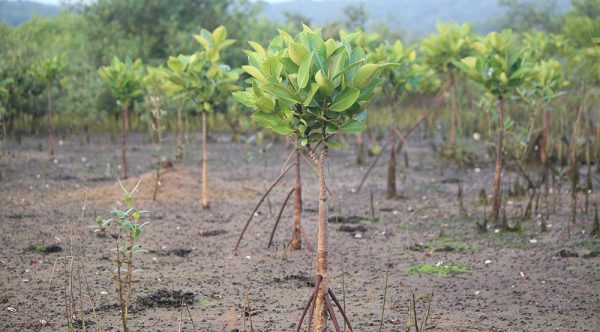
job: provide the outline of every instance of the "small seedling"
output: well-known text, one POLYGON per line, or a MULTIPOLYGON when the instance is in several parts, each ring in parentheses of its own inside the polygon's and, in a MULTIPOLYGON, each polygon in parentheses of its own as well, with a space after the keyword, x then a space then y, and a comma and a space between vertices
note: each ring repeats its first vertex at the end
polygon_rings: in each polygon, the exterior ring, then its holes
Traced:
POLYGON ((133 195, 139 187, 140 182, 129 192, 119 180, 119 184, 125 195, 124 200, 127 206, 127 210, 112 209, 113 218, 105 219, 101 217, 96 217, 96 224, 94 227, 96 232, 108 232, 109 228, 117 228, 117 234, 114 236, 115 240, 116 251, 114 277, 117 286, 118 296, 120 307, 123 332, 128 332, 128 327, 127 323, 128 317, 129 301, 132 293, 133 275, 141 271, 134 269, 134 254, 148 252, 140 247, 142 246, 138 243, 142 229, 148 222, 140 223, 141 214, 145 212, 134 206, 133 195))

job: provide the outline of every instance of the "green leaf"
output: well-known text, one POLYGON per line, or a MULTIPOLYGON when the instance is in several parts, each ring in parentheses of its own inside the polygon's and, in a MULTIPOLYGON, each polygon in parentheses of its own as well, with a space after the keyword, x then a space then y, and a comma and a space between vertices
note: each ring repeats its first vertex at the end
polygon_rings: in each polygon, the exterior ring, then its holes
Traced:
POLYGON ((307 55, 308 57, 309 51, 303 45, 293 42, 292 41, 289 45, 288 50, 288 54, 291 59, 296 65, 300 65, 304 60, 307 55))
POLYGON ((280 121, 279 117, 276 114, 272 113, 259 112, 261 111, 255 113, 251 116, 254 121, 262 126, 267 127, 265 128, 270 128, 278 124, 280 121))
POLYGON ((319 88, 319 85, 316 83, 312 83, 311 86, 309 93, 303 104, 305 106, 309 106, 311 103, 319 88))
POLYGON ((293 104, 295 104, 300 102, 289 89, 279 84, 272 83, 268 83, 261 87, 266 91, 269 92, 277 98, 293 104))
POLYGON ((372 80, 379 69, 379 66, 376 64, 366 64, 359 68, 355 74, 353 78, 353 86, 360 88, 368 84, 372 80))
POLYGON ((242 70, 252 76, 260 82, 266 82, 267 80, 266 78, 259 69, 253 66, 251 66, 245 65, 247 66, 242 66, 242 70))
POLYGON ((364 131, 366 128, 365 124, 360 121, 355 120, 351 120, 340 127, 340 130, 344 132, 351 133, 358 133, 364 131))
POLYGON ((360 94, 360 90, 352 87, 347 87, 341 94, 337 95, 333 103, 330 107, 331 110, 337 112, 343 112, 349 108, 355 103, 358 98, 360 94))
POLYGON ((267 53, 263 47, 259 43, 252 41, 248 41, 249 44, 254 50, 262 55, 266 56, 267 54, 267 53))
POLYGON ((271 99, 271 98, 264 96, 259 98, 258 98, 255 103, 256 108, 261 112, 272 113, 274 112, 275 106, 271 99))
POLYGON ((252 92, 246 91, 237 91, 239 92, 234 92, 233 95, 234 100, 242 104, 247 107, 251 108, 255 108, 256 97, 252 92))
POLYGON ((311 56, 308 56, 304 59, 299 68, 298 73, 297 79, 299 88, 303 89, 307 86, 309 78, 311 68, 312 64, 312 60, 314 56, 314 51, 311 56))
POLYGON ((341 144, 339 142, 331 141, 327 141, 325 142, 324 142, 327 147, 337 150, 340 150, 341 148, 341 144))
POLYGON ((333 83, 324 76, 322 71, 320 70, 316 73, 315 77, 315 81, 319 86, 319 90, 326 96, 330 96, 333 94, 335 87, 334 89, 333 83))
POLYGON ((285 124, 280 124, 272 127, 271 129, 276 133, 280 135, 288 135, 292 133, 293 133, 293 129, 291 128, 289 123, 283 123, 285 124))

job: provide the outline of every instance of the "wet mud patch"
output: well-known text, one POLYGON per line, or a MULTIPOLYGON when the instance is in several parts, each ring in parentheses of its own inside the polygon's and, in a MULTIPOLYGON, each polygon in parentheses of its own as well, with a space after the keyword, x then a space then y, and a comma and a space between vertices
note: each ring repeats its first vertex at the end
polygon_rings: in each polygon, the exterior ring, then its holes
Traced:
POLYGON ((195 295, 191 292, 184 292, 180 290, 173 290, 161 289, 149 295, 140 297, 136 300, 139 304, 145 307, 180 307, 182 303, 190 305, 194 303, 195 295))
POLYGON ((313 278, 303 274, 290 274, 292 275, 287 275, 282 278, 275 278, 272 280, 276 283, 289 283, 294 285, 298 288, 309 287, 315 287, 315 284, 313 278))
POLYGON ((216 236, 222 235, 227 233, 227 231, 220 229, 216 229, 218 230, 200 230, 199 235, 203 237, 207 237, 216 236))
POLYGON ((327 220, 331 223, 350 224, 357 224, 365 220, 367 220, 367 218, 359 216, 353 215, 349 216, 329 216, 327 220))
POLYGON ((192 249, 184 248, 175 248, 177 249, 165 250, 150 250, 150 253, 152 253, 163 256, 170 256, 185 257, 189 255, 192 251, 192 249))
POLYGON ((337 229, 341 232, 351 233, 353 235, 365 233, 369 230, 368 229, 367 227, 363 225, 342 225, 337 229))
POLYGON ((51 245, 47 246, 41 245, 33 245, 29 247, 29 251, 32 251, 37 253, 46 254, 61 252, 64 251, 62 247, 56 244, 51 245))

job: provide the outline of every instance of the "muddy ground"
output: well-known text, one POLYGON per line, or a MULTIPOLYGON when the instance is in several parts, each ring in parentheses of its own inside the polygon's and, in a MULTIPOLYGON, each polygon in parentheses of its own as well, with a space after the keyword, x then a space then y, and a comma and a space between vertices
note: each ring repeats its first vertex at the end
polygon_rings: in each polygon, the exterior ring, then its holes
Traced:
MULTIPOLYGON (((330 287, 344 303, 356 331, 379 331, 386 272, 388 287, 382 331, 406 331, 411 294, 415 294, 420 325, 430 306, 426 331, 599 331, 600 285, 600 242, 589 237, 594 214, 583 214, 583 195, 579 199, 578 222, 570 228, 571 240, 566 240, 566 226, 570 217, 570 194, 551 195, 549 232, 541 233, 539 217, 524 222, 522 232, 478 232, 475 224, 483 219, 483 207, 477 202, 481 188, 491 193, 493 163, 485 162, 463 168, 442 164, 427 142, 413 142, 407 147, 408 167, 400 157, 399 188, 403 198, 384 200, 386 165, 383 157, 359 194, 348 192, 358 183, 367 166, 356 166, 353 151, 332 151, 328 168, 328 184, 333 194, 330 198, 330 287), (448 276, 426 273, 408 273, 422 263, 457 264, 470 271, 448 276), (456 180, 463 181, 465 216, 459 209, 456 180)), ((285 252, 291 229, 292 200, 277 231, 272 249, 265 248, 281 202, 292 186, 291 175, 275 189, 254 219, 235 256, 232 248, 255 203, 278 173, 288 153, 279 142, 261 146, 210 142, 210 210, 201 209, 197 141, 187 143, 185 160, 165 172, 156 203, 151 201, 154 146, 142 134, 132 137, 128 151, 130 179, 125 184, 130 187, 142 178, 136 204, 149 212, 142 219, 149 222, 140 240, 149 253, 136 255, 137 266, 144 270, 135 277, 130 320, 131 331, 212 331, 250 331, 250 320, 255 331, 293 331, 313 286, 314 253, 307 251, 285 252)), ((118 145, 105 136, 96 136, 88 146, 78 137, 66 137, 52 159, 38 149, 44 138, 27 137, 20 146, 12 144, 0 163, 0 331, 67 331, 65 286, 71 274, 75 280, 73 293, 78 326, 85 320, 87 330, 120 331, 116 292, 112 277, 113 239, 99 236, 91 227, 97 215, 109 217, 111 207, 120 207, 122 196, 115 181, 119 172, 118 145), (63 264, 75 256, 73 269, 63 264)), ((302 164, 304 199, 303 224, 309 237, 314 241, 317 212, 317 189, 312 171, 302 164)), ((511 223, 526 203, 526 197, 511 197, 506 210, 511 223)), ((172 141, 166 140, 165 155, 172 156, 172 141)), ((598 202, 598 194, 591 195, 589 203, 598 202)))

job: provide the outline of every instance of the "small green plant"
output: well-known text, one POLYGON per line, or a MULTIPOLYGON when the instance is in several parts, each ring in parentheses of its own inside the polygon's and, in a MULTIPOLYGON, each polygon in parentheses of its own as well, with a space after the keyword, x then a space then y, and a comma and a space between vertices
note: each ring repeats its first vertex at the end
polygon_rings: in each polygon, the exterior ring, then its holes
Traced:
POLYGON ((435 274, 439 277, 447 277, 462 273, 469 273, 473 271, 470 267, 460 264, 441 261, 435 264, 426 263, 413 266, 409 267, 407 271, 409 275, 422 274, 435 274))
POLYGON ((35 252, 38 253, 46 253, 46 249, 45 246, 41 245, 36 245, 35 248, 35 252))
POLYGON ((105 83, 121 107, 122 132, 121 143, 121 180, 127 179, 126 151, 127 137, 129 129, 129 111, 133 100, 143 95, 142 83, 143 67, 140 59, 133 61, 129 58, 126 58, 125 62, 121 62, 118 58, 114 57, 110 66, 101 67, 98 71, 99 76, 105 83))
POLYGON ((96 219, 96 224, 94 227, 96 232, 108 232, 109 228, 117 228, 117 233, 112 235, 115 240, 116 251, 114 277, 117 287, 123 331, 128 332, 128 327, 127 323, 128 319, 129 302, 132 293, 133 275, 142 271, 134 269, 134 254, 148 252, 140 247, 142 246, 138 242, 141 235, 142 229, 148 222, 140 223, 141 214, 145 212, 134 206, 133 195, 139 186, 140 182, 130 191, 127 190, 119 180, 119 184, 125 195, 124 201, 128 210, 122 210, 115 208, 112 209, 113 218, 105 219, 99 216, 96 219))

